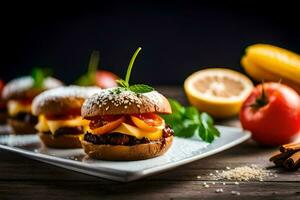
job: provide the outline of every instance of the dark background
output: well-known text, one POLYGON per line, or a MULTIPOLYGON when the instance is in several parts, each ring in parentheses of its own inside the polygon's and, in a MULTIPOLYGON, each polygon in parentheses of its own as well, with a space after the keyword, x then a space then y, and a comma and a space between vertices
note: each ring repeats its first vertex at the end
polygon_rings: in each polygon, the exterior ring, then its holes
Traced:
POLYGON ((83 1, 79 3, 69 2, 57 2, 53 3, 43 1, 38 3, 12 2, 1 6, 1 43, 0 77, 7 81, 14 77, 29 74, 32 67, 39 66, 46 66, 54 68, 55 76, 71 84, 81 73, 85 73, 91 50, 99 50, 101 55, 100 68, 112 71, 123 77, 134 50, 139 46, 144 47, 136 61, 132 76, 132 82, 142 82, 155 85, 162 84, 182 84, 185 78, 194 71, 204 67, 225 67, 234 68, 241 71, 239 62, 246 46, 256 43, 269 43, 300 52, 300 45, 299 6, 289 1, 281 1, 277 3, 273 1, 242 1, 238 3, 232 1, 220 2, 216 1, 180 2, 165 3, 132 1, 120 2, 83 1))

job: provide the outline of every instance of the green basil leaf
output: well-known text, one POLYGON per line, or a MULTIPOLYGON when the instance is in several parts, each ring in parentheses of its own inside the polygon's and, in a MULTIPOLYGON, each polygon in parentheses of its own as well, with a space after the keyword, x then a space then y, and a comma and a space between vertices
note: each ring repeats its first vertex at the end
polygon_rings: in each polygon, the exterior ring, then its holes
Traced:
POLYGON ((217 137, 220 137, 220 133, 218 129, 213 126, 210 126, 209 129, 209 133, 210 131, 211 135, 213 135, 217 137))
POLYGON ((202 113, 201 114, 201 119, 202 123, 208 124, 209 125, 213 125, 214 122, 211 116, 204 112, 202 113))
POLYGON ((194 137, 192 136, 196 133, 199 126, 198 124, 190 124, 190 125, 186 127, 181 131, 183 131, 182 136, 182 137, 186 137, 186 138, 190 137, 194 137))
POLYGON ((199 123, 199 112, 195 107, 189 106, 191 107, 187 107, 185 110, 185 117, 187 117, 187 118, 192 120, 196 123, 199 123))
POLYGON ((130 90, 136 93, 145 93, 153 91, 154 89, 153 87, 143 84, 137 84, 129 86, 129 90, 130 90))
POLYGON ((183 125, 179 123, 176 123, 172 125, 171 126, 174 132, 174 135, 180 137, 185 137, 185 132, 183 131, 184 129, 183 125))
POLYGON ((161 117, 163 117, 166 123, 172 126, 174 125, 172 124, 181 123, 182 119, 182 116, 178 113, 172 113, 174 114, 166 115, 161 115, 161 117))
POLYGON ((183 114, 185 113, 185 108, 177 101, 173 99, 168 99, 169 102, 172 110, 172 113, 176 113, 183 114))
POLYGON ((220 136, 219 132, 214 126, 214 122, 212 118, 206 113, 202 113, 200 114, 198 110, 194 107, 190 106, 191 107, 186 107, 182 106, 179 102, 173 99, 169 99, 170 104, 172 109, 172 114, 168 115, 162 115, 166 123, 170 125, 174 129, 175 136, 182 137, 191 137, 195 136, 204 141, 211 143, 215 138, 220 136))

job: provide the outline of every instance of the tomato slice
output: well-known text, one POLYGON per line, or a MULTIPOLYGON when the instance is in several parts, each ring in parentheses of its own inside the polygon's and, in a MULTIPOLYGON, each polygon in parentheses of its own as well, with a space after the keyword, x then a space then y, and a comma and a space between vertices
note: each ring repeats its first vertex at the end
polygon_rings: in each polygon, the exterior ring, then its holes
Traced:
POLYGON ((145 114, 131 115, 138 118, 144 121, 147 125, 151 126, 156 127, 163 125, 164 122, 163 117, 162 119, 159 115, 152 113, 143 113, 145 114))
POLYGON ((90 122, 90 129, 91 129, 93 134, 100 135, 108 133, 114 129, 116 129, 121 123, 125 122, 126 119, 125 116, 119 116, 119 118, 115 120, 111 121, 107 121, 107 119, 113 119, 110 117, 106 117, 106 122, 105 120, 101 121, 102 120, 97 120, 99 122, 96 122, 96 120, 93 120, 90 122), (97 126, 100 125, 102 126, 97 126), (97 123, 99 124, 96 124, 97 123), (101 123, 103 124, 100 124, 101 123))

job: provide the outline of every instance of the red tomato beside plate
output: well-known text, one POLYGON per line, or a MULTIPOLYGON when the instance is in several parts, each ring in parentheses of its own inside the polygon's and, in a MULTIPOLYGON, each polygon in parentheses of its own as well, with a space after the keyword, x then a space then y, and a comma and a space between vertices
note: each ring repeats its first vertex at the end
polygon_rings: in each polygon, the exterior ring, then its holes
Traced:
POLYGON ((240 120, 243 128, 252 132, 252 138, 260 144, 274 146, 292 142, 295 137, 299 134, 300 128, 300 97, 293 89, 285 85, 278 83, 264 83, 255 87, 243 104, 240 113, 240 120))

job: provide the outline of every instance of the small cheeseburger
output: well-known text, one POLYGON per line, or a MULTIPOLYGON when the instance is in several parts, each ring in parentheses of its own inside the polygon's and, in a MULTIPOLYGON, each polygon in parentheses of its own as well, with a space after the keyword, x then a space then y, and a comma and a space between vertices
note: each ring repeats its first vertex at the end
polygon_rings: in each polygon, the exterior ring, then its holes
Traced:
POLYGON ((171 109, 168 100, 162 95, 156 91, 145 93, 137 93, 121 88, 113 88, 103 90, 89 98, 83 104, 81 112, 83 118, 90 120, 90 124, 85 133, 84 138, 81 142, 86 153, 91 157, 96 159, 111 160, 139 160, 146 159, 162 155, 170 148, 173 140, 173 131, 158 114, 167 114, 171 113, 171 109))
POLYGON ((34 97, 45 90, 61 86, 63 84, 59 80, 49 77, 44 79, 42 85, 38 87, 35 86, 34 79, 29 76, 25 76, 12 80, 5 85, 2 95, 3 99, 7 101, 8 116, 8 124, 12 127, 14 134, 29 134, 36 133, 35 126, 37 122, 37 118, 31 114, 31 104, 34 97))
POLYGON ((6 103, 7 104, 5 100, 2 97, 2 92, 4 87, 4 83, 0 78, 0 125, 6 124, 7 116, 8 118, 7 111, 7 107, 6 103))
POLYGON ((33 114, 39 118, 36 128, 39 132, 40 138, 45 145, 49 147, 58 148, 81 148, 80 138, 83 134, 84 126, 87 126, 89 122, 87 120, 83 120, 81 116, 81 107, 85 99, 95 93, 100 91, 100 88, 94 87, 66 86, 68 87, 61 87, 49 90, 42 93, 36 97, 33 101, 32 106, 32 110, 33 114))

